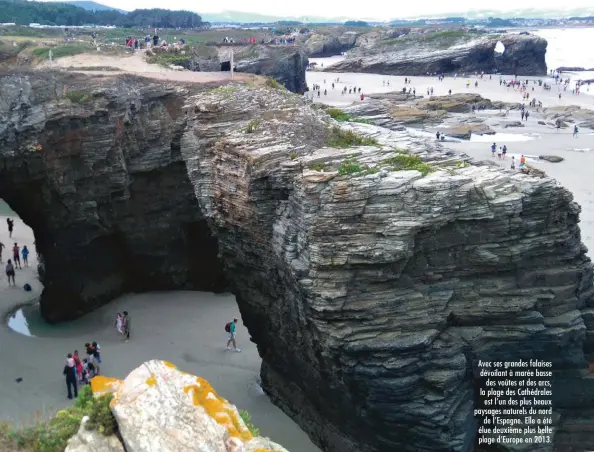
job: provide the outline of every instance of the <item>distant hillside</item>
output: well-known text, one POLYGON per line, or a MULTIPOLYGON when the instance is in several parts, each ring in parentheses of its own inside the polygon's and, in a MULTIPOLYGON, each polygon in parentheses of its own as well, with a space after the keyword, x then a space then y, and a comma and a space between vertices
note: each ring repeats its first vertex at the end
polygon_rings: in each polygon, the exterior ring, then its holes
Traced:
POLYGON ((66 0, 62 2, 50 2, 53 3, 64 3, 82 8, 88 11, 111 11, 109 10, 117 11, 122 14, 126 14, 129 12, 127 11, 116 8, 110 7, 94 1, 66 0))
POLYGON ((233 11, 224 11, 220 13, 202 14, 203 20, 213 23, 272 23, 282 21, 296 21, 304 23, 342 23, 347 20, 351 20, 348 18, 333 18, 314 16, 301 16, 297 17, 265 15, 261 14, 247 12, 233 11))
MULTIPOLYGON (((68 3, 27 1, 23 0, 0 0, 0 23, 7 22, 13 22, 19 25, 27 25, 31 23, 39 23, 44 25, 77 26, 88 24, 103 25, 113 25, 121 27, 196 28, 204 26, 202 19, 197 13, 186 11, 174 11, 163 9, 147 9, 135 10, 124 14, 113 9, 109 9, 93 11, 68 3)), ((81 2, 85 3, 95 3, 93 2, 81 2)))

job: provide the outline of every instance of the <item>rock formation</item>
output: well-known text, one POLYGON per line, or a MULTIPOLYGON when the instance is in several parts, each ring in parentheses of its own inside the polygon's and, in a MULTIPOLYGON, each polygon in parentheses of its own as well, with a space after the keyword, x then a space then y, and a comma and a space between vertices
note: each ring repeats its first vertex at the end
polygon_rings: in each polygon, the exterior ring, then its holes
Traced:
MULTIPOLYGON (((218 395, 208 381, 181 371, 169 362, 154 360, 145 363, 134 370, 122 381, 99 376, 90 381, 94 396, 113 395, 110 406, 118 427, 118 431, 127 452, 180 452, 184 451, 221 452, 289 452, 267 438, 252 435, 236 407, 218 395)), ((106 437, 95 431, 90 431, 85 428, 86 419, 83 419, 80 430, 69 442, 66 452, 123 452, 124 448, 115 435, 106 437)))
POLYGON ((351 49, 355 46, 357 39, 362 33, 354 31, 345 31, 345 32, 337 36, 333 34, 321 34, 317 33, 312 35, 305 41, 304 46, 305 51, 309 57, 326 57, 338 55, 351 49))
POLYGON ((0 196, 33 228, 47 267, 41 304, 44 317, 54 322, 78 316, 124 291, 189 287, 208 290, 232 288, 244 320, 263 360, 261 371, 263 389, 326 451, 472 451, 480 419, 473 418, 481 380, 474 372, 477 360, 552 360, 555 373, 553 392, 554 411, 559 414, 557 448, 567 451, 570 444, 593 443, 591 416, 582 420, 594 404, 591 379, 586 376, 587 361, 594 358, 594 296, 592 264, 580 239, 579 207, 569 192, 552 180, 494 168, 442 149, 440 144, 396 130, 389 131, 365 124, 353 124, 341 132, 321 109, 312 109, 303 97, 265 86, 166 85, 135 77, 66 75, 49 73, 5 76, 0 80, 0 196))
POLYGON ((480 72, 525 75, 547 75, 545 57, 547 41, 534 35, 485 35, 465 32, 447 31, 438 31, 433 33, 416 33, 393 39, 387 39, 382 35, 375 39, 365 43, 361 42, 349 54, 345 60, 324 69, 329 72, 360 72, 390 75, 426 75, 430 73, 443 73, 447 74, 480 72), (499 41, 505 48, 502 54, 494 51, 499 41))

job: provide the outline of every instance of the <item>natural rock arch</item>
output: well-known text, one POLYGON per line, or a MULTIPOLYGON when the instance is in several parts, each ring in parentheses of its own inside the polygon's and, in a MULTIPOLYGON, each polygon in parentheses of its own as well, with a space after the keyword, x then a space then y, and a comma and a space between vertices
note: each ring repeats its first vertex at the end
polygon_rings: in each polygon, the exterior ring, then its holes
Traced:
MULTIPOLYGON (((562 413, 560 450, 577 441, 592 444, 590 429, 571 424, 593 401, 587 398, 592 381, 581 373, 594 354, 592 265, 580 240, 579 210, 570 193, 548 178, 524 180, 524 176, 477 165, 422 176, 413 171, 340 177, 333 170, 317 172, 309 168, 320 161, 343 159, 345 150, 325 147, 328 116, 287 91, 272 88, 206 85, 172 86, 128 76, 90 77, 49 73, 6 76, 0 80, 0 116, 6 118, 0 129, 0 194, 34 230, 47 262, 44 316, 53 321, 74 317, 126 290, 169 288, 223 289, 225 278, 235 294, 244 320, 263 360, 261 373, 264 390, 309 433, 313 440, 329 452, 446 450, 469 452, 475 443, 477 422, 472 413, 480 401, 476 394, 480 379, 473 374, 476 360, 539 359, 553 361, 557 373, 553 389, 554 408, 562 413), (122 255, 137 257, 121 265, 122 255), (198 276, 189 270, 202 262, 198 276)), ((419 152, 426 158, 451 160, 424 142, 419 152)), ((370 159, 385 159, 384 151, 371 147, 354 149, 370 159)))

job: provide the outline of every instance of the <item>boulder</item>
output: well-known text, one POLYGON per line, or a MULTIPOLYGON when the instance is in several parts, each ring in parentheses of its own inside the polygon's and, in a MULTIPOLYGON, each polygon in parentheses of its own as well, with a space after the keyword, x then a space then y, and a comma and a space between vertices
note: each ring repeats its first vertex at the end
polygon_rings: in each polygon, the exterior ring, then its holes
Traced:
POLYGON ((265 438, 253 436, 242 419, 236 407, 217 394, 208 381, 181 371, 166 361, 152 360, 144 363, 129 374, 114 394, 111 407, 127 452, 176 452, 187 451, 224 452, 236 451, 251 452, 288 452, 285 448, 265 438))
POLYGON ((509 121, 502 123, 502 124, 504 128, 508 128, 525 127, 525 125, 520 121, 509 121))
POLYGON ((405 38, 387 39, 381 34, 364 42, 360 37, 361 44, 353 49, 345 60, 323 69, 328 72, 360 72, 393 75, 425 75, 429 73, 472 73, 477 72, 528 75, 547 75, 545 59, 547 41, 534 35, 486 35, 455 30, 444 30, 433 33, 410 33, 405 38), (494 51, 498 42, 502 42, 506 50, 500 55, 494 51))
POLYGON ((558 156, 552 155, 541 155, 540 154, 539 159, 547 161, 553 163, 561 162, 565 159, 563 158, 558 156))
POLYGON ((439 129, 440 132, 445 135, 448 136, 461 139, 470 139, 471 135, 484 135, 482 134, 490 135, 495 134, 495 131, 491 129, 488 125, 484 124, 463 124, 454 127, 440 128, 439 129))
POLYGON ((68 444, 64 452, 126 452, 118 437, 114 435, 106 436, 95 430, 91 430, 87 429, 86 425, 89 419, 89 416, 84 416, 78 431, 68 442, 68 444))

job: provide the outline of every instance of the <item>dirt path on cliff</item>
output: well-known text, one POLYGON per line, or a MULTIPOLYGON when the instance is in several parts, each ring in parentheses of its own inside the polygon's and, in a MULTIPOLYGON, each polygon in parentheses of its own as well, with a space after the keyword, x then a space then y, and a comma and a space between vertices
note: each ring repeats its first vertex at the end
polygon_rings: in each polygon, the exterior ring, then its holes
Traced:
MULTIPOLYGON (((99 53, 81 54, 57 59, 51 62, 47 61, 38 66, 38 70, 53 69, 65 69, 70 71, 81 72, 92 74, 117 75, 125 73, 139 75, 154 79, 187 82, 205 83, 230 80, 230 72, 207 72, 177 71, 155 64, 150 64, 146 60, 143 52, 138 51, 129 56, 121 56, 103 55, 99 53)), ((234 73, 233 81, 253 81, 256 75, 243 73, 234 73)))

